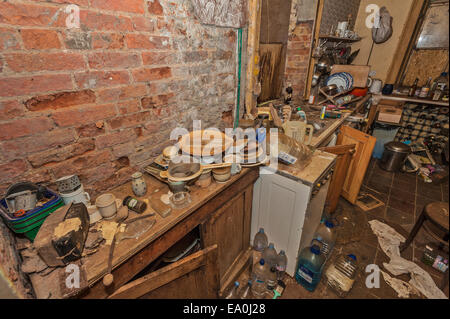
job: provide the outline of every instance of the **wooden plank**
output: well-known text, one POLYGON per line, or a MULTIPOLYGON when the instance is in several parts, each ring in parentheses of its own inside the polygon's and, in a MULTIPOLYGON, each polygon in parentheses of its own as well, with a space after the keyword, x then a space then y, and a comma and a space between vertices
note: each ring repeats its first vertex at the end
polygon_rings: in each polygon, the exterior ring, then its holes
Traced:
POLYGON ((257 79, 259 74, 259 64, 260 60, 259 56, 260 34, 261 12, 261 0, 249 0, 248 3, 249 23, 248 30, 247 56, 248 60, 247 64, 246 81, 247 79, 245 99, 246 111, 246 115, 253 119, 256 114, 256 108, 257 102, 254 94, 257 83, 257 79))
POLYGON ((339 133, 337 145, 349 145, 356 144, 356 153, 352 160, 343 188, 342 196, 350 202, 350 203, 355 204, 357 200, 361 186, 369 164, 376 142, 376 138, 354 129, 348 126, 344 126, 341 130, 341 135, 339 133))
POLYGON ((401 76, 400 72, 403 64, 407 57, 408 52, 408 48, 415 42, 414 32, 421 12, 424 4, 426 0, 414 0, 410 10, 409 16, 403 29, 402 34, 399 39, 396 52, 392 61, 387 78, 386 79, 386 83, 393 83, 398 84, 401 76))
POLYGON ((369 66, 359 65, 333 65, 331 75, 342 72, 345 72, 351 74, 354 80, 353 88, 354 87, 361 88, 365 88, 367 87, 369 72, 370 72, 370 68, 369 66))
POLYGON ((258 103, 266 102, 266 101, 279 98, 281 93, 282 85, 280 74, 281 71, 282 59, 283 44, 279 43, 272 44, 260 44, 261 70, 259 77, 261 84, 261 93, 258 99, 258 103))
POLYGON ((191 255, 181 260, 147 275, 121 287, 108 298, 111 299, 129 299, 138 298, 153 290, 154 290, 196 269, 206 265, 207 261, 207 254, 213 254, 213 259, 217 259, 217 245, 214 245, 191 255))
POLYGON ((340 127, 351 114, 349 113, 343 113, 340 119, 336 119, 327 129, 318 136, 313 136, 312 142, 311 143, 311 147, 317 148, 340 127))
POLYGON ((320 27, 322 19, 324 4, 324 0, 318 0, 317 9, 317 13, 315 21, 314 26, 313 42, 310 49, 310 61, 308 71, 308 75, 305 89, 304 94, 304 98, 308 100, 311 93, 311 89, 312 81, 314 73, 314 68, 316 61, 316 59, 312 57, 312 53, 315 47, 319 45, 320 27))
POLYGON ((337 207, 348 171, 350 164, 352 155, 355 153, 355 144, 351 145, 346 145, 333 147, 323 148, 319 149, 325 152, 337 155, 338 157, 329 189, 326 201, 326 205, 328 206, 328 211, 331 215, 336 211, 337 207))
POLYGON ((248 268, 251 263, 252 259, 253 250, 250 246, 246 251, 245 251, 238 257, 230 268, 230 270, 224 277, 221 281, 219 293, 219 296, 223 296, 224 293, 232 284, 242 273, 244 271, 248 268))

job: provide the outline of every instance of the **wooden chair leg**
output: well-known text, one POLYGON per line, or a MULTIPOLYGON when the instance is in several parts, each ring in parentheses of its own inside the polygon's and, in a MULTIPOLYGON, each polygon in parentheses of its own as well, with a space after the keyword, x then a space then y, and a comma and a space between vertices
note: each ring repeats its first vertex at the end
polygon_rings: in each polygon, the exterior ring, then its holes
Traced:
POLYGON ((405 243, 400 247, 400 251, 402 252, 410 246, 410 245, 413 241, 419 231, 426 219, 426 216, 424 212, 422 212, 422 213, 414 226, 405 243))
POLYGON ((443 281, 442 282, 439 289, 444 290, 449 283, 449 270, 447 270, 444 275, 443 281))

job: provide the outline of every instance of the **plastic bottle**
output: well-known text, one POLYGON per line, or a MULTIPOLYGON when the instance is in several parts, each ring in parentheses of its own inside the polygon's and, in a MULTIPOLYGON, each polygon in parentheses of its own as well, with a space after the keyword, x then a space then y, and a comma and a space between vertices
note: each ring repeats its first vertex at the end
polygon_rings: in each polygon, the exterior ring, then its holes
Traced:
POLYGON ((311 247, 307 247, 303 249, 300 255, 295 276, 296 281, 309 291, 312 292, 316 289, 317 286, 320 281, 324 263, 325 263, 325 258, 320 252, 320 248, 316 244, 311 247))
POLYGON ((325 221, 325 223, 319 225, 317 229, 313 238, 322 244, 321 247, 321 253, 327 258, 329 257, 333 248, 335 244, 337 235, 334 228, 334 224, 333 223, 329 221, 325 221))
POLYGON ((277 272, 276 267, 272 267, 269 272, 268 275, 266 283, 267 289, 268 290, 271 292, 276 288, 277 284, 277 272))
POLYGON ((264 259, 261 259, 260 262, 255 265, 254 265, 253 269, 252 278, 252 284, 251 289, 253 296, 257 299, 263 299, 267 291, 266 286, 267 270, 267 266, 264 259))
POLYGON ((273 267, 274 266, 276 266, 278 255, 274 247, 274 243, 270 243, 268 247, 264 250, 262 255, 262 259, 264 259, 267 264, 269 269, 273 267))
POLYGON ((277 272, 277 279, 282 281, 287 267, 287 257, 284 250, 281 250, 277 258, 277 262, 276 266, 277 272))
POLYGON ((260 228, 259 232, 256 234, 253 243, 253 247, 256 251, 263 252, 267 247, 268 243, 268 239, 265 233, 263 228, 260 228))
POLYGON ((254 297, 252 291, 252 281, 250 280, 249 279, 247 287, 243 290, 240 296, 240 299, 254 299, 254 297))
POLYGON ((342 297, 346 297, 350 291, 356 279, 358 266, 357 265, 357 260, 356 256, 352 255, 340 255, 333 264, 329 266, 325 272, 325 276, 327 279, 327 285, 331 288, 336 292, 338 296, 342 297))
POLYGON ((240 299, 239 296, 238 291, 240 283, 236 281, 234 284, 234 286, 230 293, 227 295, 225 299, 240 299))

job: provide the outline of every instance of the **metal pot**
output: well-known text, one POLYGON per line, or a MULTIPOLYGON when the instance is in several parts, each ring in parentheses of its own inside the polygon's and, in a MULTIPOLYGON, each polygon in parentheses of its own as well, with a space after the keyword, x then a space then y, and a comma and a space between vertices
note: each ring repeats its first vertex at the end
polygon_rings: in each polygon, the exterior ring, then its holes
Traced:
POLYGON ((403 143, 399 142, 392 142, 385 144, 385 150, 382 159, 380 163, 380 167, 385 170, 391 172, 395 172, 400 171, 404 164, 409 154, 411 154, 411 147, 403 143))

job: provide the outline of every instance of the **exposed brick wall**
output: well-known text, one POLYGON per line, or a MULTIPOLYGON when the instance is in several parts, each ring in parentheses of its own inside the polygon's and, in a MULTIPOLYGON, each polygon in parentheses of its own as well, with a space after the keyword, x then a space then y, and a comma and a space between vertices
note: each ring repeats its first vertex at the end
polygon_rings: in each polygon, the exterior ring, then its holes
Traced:
POLYGON ((291 83, 295 96, 303 96, 304 91, 306 84, 309 64, 312 36, 314 21, 297 21, 297 8, 300 4, 301 0, 293 0, 292 3, 287 50, 285 77, 285 86, 291 83))
POLYGON ((24 180, 49 182, 68 174, 79 174, 85 186, 94 196, 128 180, 134 171, 148 164, 168 143, 170 131, 177 126, 190 128, 194 119, 201 119, 205 126, 225 126, 221 118, 230 119, 229 113, 235 105, 236 35, 233 29, 202 25, 194 18, 191 2, 182 0, 11 0, 0 2, 0 195, 13 181, 24 180), (65 11, 67 4, 79 4, 81 29, 70 29, 65 25, 68 15, 65 11))

